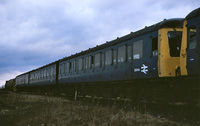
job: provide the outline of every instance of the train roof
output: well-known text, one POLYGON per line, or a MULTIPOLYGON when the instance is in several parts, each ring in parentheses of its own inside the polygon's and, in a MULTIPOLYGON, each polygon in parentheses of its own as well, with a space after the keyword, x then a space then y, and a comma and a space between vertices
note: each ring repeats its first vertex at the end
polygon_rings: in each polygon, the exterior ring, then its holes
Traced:
POLYGON ((186 17, 186 19, 194 18, 195 17, 200 16, 200 8, 198 8, 189 13, 186 17))
POLYGON ((96 47, 90 48, 87 50, 83 51, 79 53, 77 53, 68 57, 64 57, 64 58, 58 60, 43 66, 32 70, 22 74, 21 74, 16 77, 20 76, 30 73, 49 66, 57 63, 60 61, 64 61, 67 60, 84 55, 89 53, 103 49, 107 47, 115 45, 121 42, 126 41, 138 36, 151 32, 155 31, 161 28, 170 28, 179 27, 183 27, 183 18, 175 18, 173 19, 167 19, 169 20, 164 19, 164 20, 158 23, 147 27, 147 26, 144 28, 135 32, 131 32, 130 34, 120 37, 121 38, 117 37, 116 39, 109 42, 107 42, 101 45, 97 45, 96 47))
POLYGON ((14 78, 12 79, 6 80, 6 82, 13 81, 16 79, 14 78))
POLYGON ((31 72, 33 72, 46 67, 56 64, 59 60, 53 62, 40 67, 29 71, 16 76, 17 77, 25 75, 31 72))
POLYGON ((124 41, 127 41, 135 37, 151 32, 155 31, 161 28, 172 28, 177 27, 175 28, 179 27, 182 28, 183 26, 183 18, 176 18, 172 19, 167 19, 169 20, 164 19, 164 20, 158 23, 147 27, 147 26, 144 28, 140 30, 135 32, 131 32, 130 34, 120 37, 121 38, 117 37, 116 39, 109 42, 107 42, 101 45, 97 45, 96 47, 90 48, 87 50, 83 51, 79 53, 77 53, 68 57, 66 57, 62 59, 61 60, 61 61, 74 58, 80 56, 87 54, 91 52, 97 51, 107 47, 112 46, 124 41))

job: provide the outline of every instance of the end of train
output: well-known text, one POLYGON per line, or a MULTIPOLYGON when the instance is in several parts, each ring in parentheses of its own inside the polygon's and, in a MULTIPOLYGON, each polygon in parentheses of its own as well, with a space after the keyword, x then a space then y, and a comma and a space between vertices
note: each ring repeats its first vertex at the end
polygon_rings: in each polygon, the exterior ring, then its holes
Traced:
POLYGON ((16 91, 17 90, 15 86, 15 78, 13 79, 7 80, 5 84, 5 90, 8 91, 16 91))

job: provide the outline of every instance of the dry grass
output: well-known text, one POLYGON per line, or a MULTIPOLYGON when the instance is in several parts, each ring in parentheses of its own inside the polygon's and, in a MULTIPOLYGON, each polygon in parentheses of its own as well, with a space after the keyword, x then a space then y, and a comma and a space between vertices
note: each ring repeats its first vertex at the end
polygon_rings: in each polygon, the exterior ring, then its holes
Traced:
POLYGON ((76 102, 69 101, 63 98, 57 97, 43 96, 23 94, 18 94, 11 93, 7 94, 0 94, 0 121, 2 126, 7 125, 12 126, 191 126, 188 124, 179 123, 171 121, 164 119, 160 119, 152 116, 148 114, 141 114, 135 110, 125 111, 122 107, 122 109, 117 108, 114 106, 111 107, 93 106, 91 104, 85 105, 74 103, 76 102))

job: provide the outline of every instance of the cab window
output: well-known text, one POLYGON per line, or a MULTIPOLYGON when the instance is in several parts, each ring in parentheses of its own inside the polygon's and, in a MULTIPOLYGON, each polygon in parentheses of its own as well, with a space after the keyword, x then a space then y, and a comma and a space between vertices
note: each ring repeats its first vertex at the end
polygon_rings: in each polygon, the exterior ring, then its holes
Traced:
POLYGON ((182 32, 180 31, 169 31, 168 34, 168 38, 169 48, 169 52, 171 57, 180 57, 181 44, 182 38, 182 32))

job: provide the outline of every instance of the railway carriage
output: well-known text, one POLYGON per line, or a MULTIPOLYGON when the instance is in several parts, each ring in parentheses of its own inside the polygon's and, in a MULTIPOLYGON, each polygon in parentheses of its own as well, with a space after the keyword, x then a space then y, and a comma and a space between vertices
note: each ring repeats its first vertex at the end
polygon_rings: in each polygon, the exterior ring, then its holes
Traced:
POLYGON ((38 69, 34 70, 29 73, 30 74, 30 78, 29 85, 32 86, 43 85, 47 85, 47 84, 49 85, 56 84, 56 63, 51 63, 53 64, 50 64, 44 67, 42 67, 38 69))
POLYGON ((168 20, 165 20, 159 23, 149 27, 147 27, 139 31, 117 39, 112 41, 85 51, 77 54, 73 56, 63 59, 59 63, 59 73, 58 77, 59 83, 93 82, 127 80, 148 78, 169 77, 173 77, 177 75, 176 70, 179 66, 180 50, 182 35, 182 25, 183 19, 172 19, 168 20))
POLYGON ((26 91, 29 85, 29 73, 28 72, 17 76, 15 79, 15 86, 17 89, 21 89, 21 91, 26 91))
POLYGON ((6 81, 5 88, 7 91, 16 91, 15 83, 15 79, 9 79, 11 80, 6 81))
MULTIPOLYGON (((63 59, 59 61, 58 85, 62 87, 61 89, 65 92, 73 95, 75 91, 82 95, 88 95, 117 97, 121 95, 120 97, 133 97, 132 95, 137 92, 137 96, 147 85, 148 89, 144 92, 150 92, 158 88, 159 82, 152 83, 149 81, 157 81, 160 77, 164 78, 169 77, 174 77, 180 75, 180 52, 182 39, 182 35, 183 19, 171 19, 169 20, 165 20, 161 22, 141 30, 122 37, 93 48, 63 59)), ((165 87, 166 85, 162 86, 165 87)))

